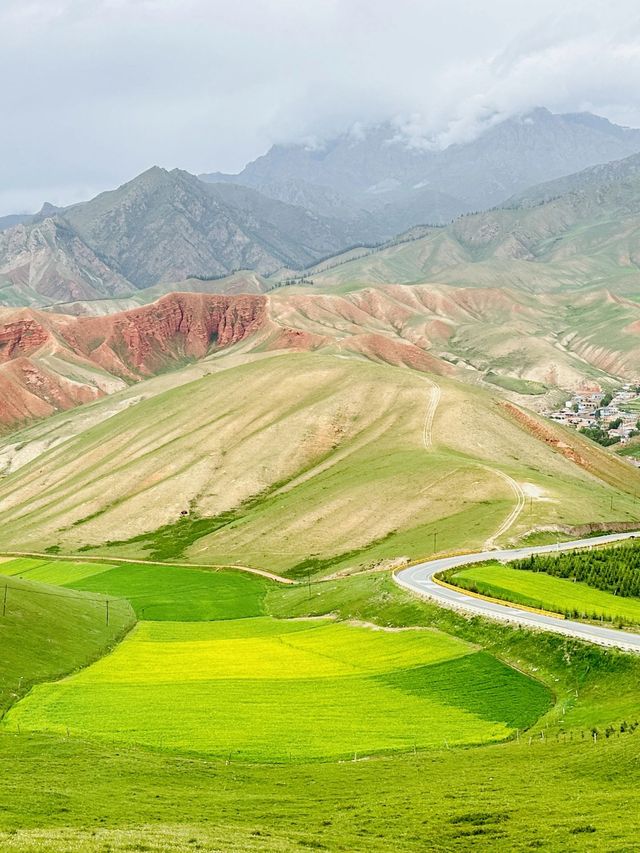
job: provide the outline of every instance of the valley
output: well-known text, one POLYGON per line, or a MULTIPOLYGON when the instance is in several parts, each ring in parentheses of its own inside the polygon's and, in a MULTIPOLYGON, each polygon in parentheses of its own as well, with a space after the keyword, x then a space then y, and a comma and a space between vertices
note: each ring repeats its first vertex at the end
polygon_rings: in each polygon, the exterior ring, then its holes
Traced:
MULTIPOLYGON (((183 610, 189 579, 171 589, 162 577, 170 569, 156 566, 155 583, 149 574, 146 595, 167 607, 161 620, 143 618, 113 652, 55 683, 57 661, 47 659, 36 680, 44 682, 11 708, 0 726, 3 761, 0 789, 2 843, 9 849, 27 849, 31 845, 84 849, 106 844, 118 851, 140 843, 155 849, 187 849, 193 842, 207 848, 288 850, 308 839, 330 847, 382 849, 400 833, 405 850, 420 849, 444 837, 453 849, 465 849, 471 833, 506 849, 531 844, 566 845, 588 825, 600 844, 633 838, 633 829, 624 830, 609 809, 602 809, 602 780, 634 773, 636 658, 582 645, 566 638, 532 634, 480 620, 468 620, 400 590, 386 575, 372 574, 287 587, 236 572, 209 572, 212 588, 255 587, 257 611, 245 591, 219 609, 214 596, 195 617, 183 610), (572 780, 571 809, 545 793, 549 782, 572 780), (530 826, 529 802, 538 795, 555 824, 530 826), (351 725, 366 700, 370 724, 365 728, 351 725), (502 742, 460 750, 465 739, 502 742), (335 747, 344 750, 346 761, 328 760, 335 747), (513 790, 513 769, 521 773, 521 783, 513 790), (453 777, 465 773, 465 792, 453 777), (264 784, 275 784, 275 795, 265 793, 264 784), (332 740, 322 737, 331 719, 332 740), (29 765, 29 780, 17 768, 29 765), (357 785, 357 803, 347 791, 357 785), (286 688, 286 705, 277 697, 286 688), (406 808, 407 791, 415 804, 406 808)), ((28 575, 81 587, 131 567, 49 559, 0 563, 10 583, 28 585, 33 602, 47 589, 28 575)), ((67 672, 87 662, 78 640, 85 632, 80 620, 68 622, 77 640, 64 651, 67 672)), ((628 787, 608 782, 607 804, 629 802, 628 787)), ((23 642, 27 623, 18 619, 11 628, 17 643, 23 642)), ((7 610, 10 619, 21 614, 15 597, 7 610)), ((109 636, 99 639, 108 652, 109 636)))
MULTIPOLYGON (((640 131, 585 112, 488 112, 456 137, 421 137, 413 118, 371 122, 294 141, 283 104, 266 88, 261 96, 284 121, 267 152, 234 173, 153 167, 105 192, 75 190, 71 204, 54 197, 35 214, 11 211, 0 219, 0 849, 15 852, 354 851, 626 851, 638 848, 639 767, 640 591, 637 576, 640 519, 637 417, 640 363, 640 131)), ((156 138, 172 133, 171 84, 161 124, 148 130, 156 138)), ((236 55, 225 63, 240 88, 243 71, 236 55)), ((200 136, 194 117, 181 128, 182 141, 200 136)), ((261 72, 266 78, 278 57, 268 53, 261 72)), ((210 162, 201 152, 190 168, 210 162)))

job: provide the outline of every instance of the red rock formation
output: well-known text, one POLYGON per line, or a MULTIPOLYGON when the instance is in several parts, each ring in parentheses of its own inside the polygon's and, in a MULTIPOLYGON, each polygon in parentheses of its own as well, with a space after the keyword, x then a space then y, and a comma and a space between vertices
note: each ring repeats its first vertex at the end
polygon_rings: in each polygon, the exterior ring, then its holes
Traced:
POLYGON ((82 317, 71 320, 59 331, 70 348, 112 373, 129 378, 152 375, 173 362, 183 359, 202 359, 214 348, 222 348, 238 342, 254 332, 263 324, 266 313, 266 300, 264 296, 251 295, 233 296, 191 293, 168 294, 151 305, 104 317, 82 317))
POLYGON ((169 294, 151 305, 103 317, 72 317, 25 310, 0 312, 0 425, 13 426, 91 401, 117 386, 117 380, 105 379, 102 370, 121 380, 133 381, 152 375, 176 363, 203 358, 211 351, 237 343, 260 329, 266 319, 266 297, 259 295, 186 294, 169 294), (60 357, 61 363, 69 366, 69 376, 57 372, 42 358, 51 355, 60 357), (74 365, 82 368, 82 372, 73 370, 74 365))
POLYGON ((5 363, 14 359, 32 354, 50 340, 50 333, 36 319, 25 312, 25 316, 19 318, 0 327, 0 363, 5 363))
MULTIPOLYGON (((268 297, 257 294, 233 295, 194 293, 172 293, 145 307, 105 316, 72 316, 33 311, 0 311, 0 424, 11 426, 89 401, 184 362, 202 359, 211 352, 237 343, 260 331, 260 342, 268 349, 316 350, 325 347, 359 354, 376 361, 437 374, 452 374, 455 368, 428 352, 429 342, 423 327, 407 322, 413 315, 406 307, 373 292, 364 294, 358 306, 341 296, 294 297, 268 312, 268 297), (317 327, 317 332, 303 327, 307 324, 317 327)), ((449 331, 447 324, 435 319, 427 321, 444 337, 449 331)))

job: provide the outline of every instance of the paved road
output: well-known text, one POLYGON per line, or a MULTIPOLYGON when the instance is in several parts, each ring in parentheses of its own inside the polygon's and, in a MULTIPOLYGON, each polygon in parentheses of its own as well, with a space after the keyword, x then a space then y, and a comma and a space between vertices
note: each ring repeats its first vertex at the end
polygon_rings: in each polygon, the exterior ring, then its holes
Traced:
POLYGON ((575 637, 593 643, 621 648, 630 651, 640 652, 640 635, 610 628, 587 624, 532 612, 513 606, 499 604, 472 596, 440 585, 433 580, 434 574, 455 567, 491 560, 510 561, 536 554, 553 553, 559 551, 615 542, 640 536, 640 531, 606 535, 552 545, 505 550, 492 550, 479 553, 438 559, 412 566, 396 573, 393 578, 399 585, 419 595, 430 598, 451 609, 460 610, 493 619, 517 624, 530 628, 550 631, 575 637))

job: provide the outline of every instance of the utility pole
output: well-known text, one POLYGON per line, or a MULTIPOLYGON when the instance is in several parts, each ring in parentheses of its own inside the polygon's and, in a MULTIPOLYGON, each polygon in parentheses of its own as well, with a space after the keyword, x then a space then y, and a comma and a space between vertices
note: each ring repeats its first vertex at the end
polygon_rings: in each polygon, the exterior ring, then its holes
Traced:
POLYGON ((436 529, 433 533, 433 553, 436 553, 437 547, 437 542, 438 532, 436 529))
POLYGON ((307 568, 307 576, 308 594, 308 598, 311 599, 311 587, 310 574, 310 570, 311 569, 307 568))
POLYGON ((109 599, 107 599, 106 602, 106 624, 108 627, 109 623, 109 599))
POLYGON ((8 586, 9 585, 5 584, 3 602, 3 617, 6 616, 6 608, 7 600, 8 586))

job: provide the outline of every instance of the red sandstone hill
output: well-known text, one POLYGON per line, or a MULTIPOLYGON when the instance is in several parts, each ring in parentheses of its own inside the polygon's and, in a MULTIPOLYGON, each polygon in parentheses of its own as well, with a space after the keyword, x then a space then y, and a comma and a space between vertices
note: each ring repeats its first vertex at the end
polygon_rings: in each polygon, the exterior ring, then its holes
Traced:
POLYGON ((171 294, 152 304, 138 309, 102 317, 70 317, 23 309, 17 311, 5 310, 0 312, 0 424, 9 425, 47 416, 53 412, 87 402, 185 361, 201 359, 213 350, 234 344, 257 331, 266 322, 266 298, 258 295, 232 296, 200 294, 171 294))
POLYGON ((374 306, 368 305, 366 311, 348 304, 340 297, 305 296, 291 300, 288 311, 262 294, 230 295, 195 293, 172 293, 147 306, 106 316, 69 316, 24 309, 0 309, 0 425, 10 428, 95 399, 135 382, 251 338, 263 348, 306 350, 330 347, 334 351, 355 353, 378 361, 433 373, 452 373, 451 366, 427 352, 430 342, 425 335, 400 335, 396 317, 392 321, 382 310, 376 319, 374 306))

